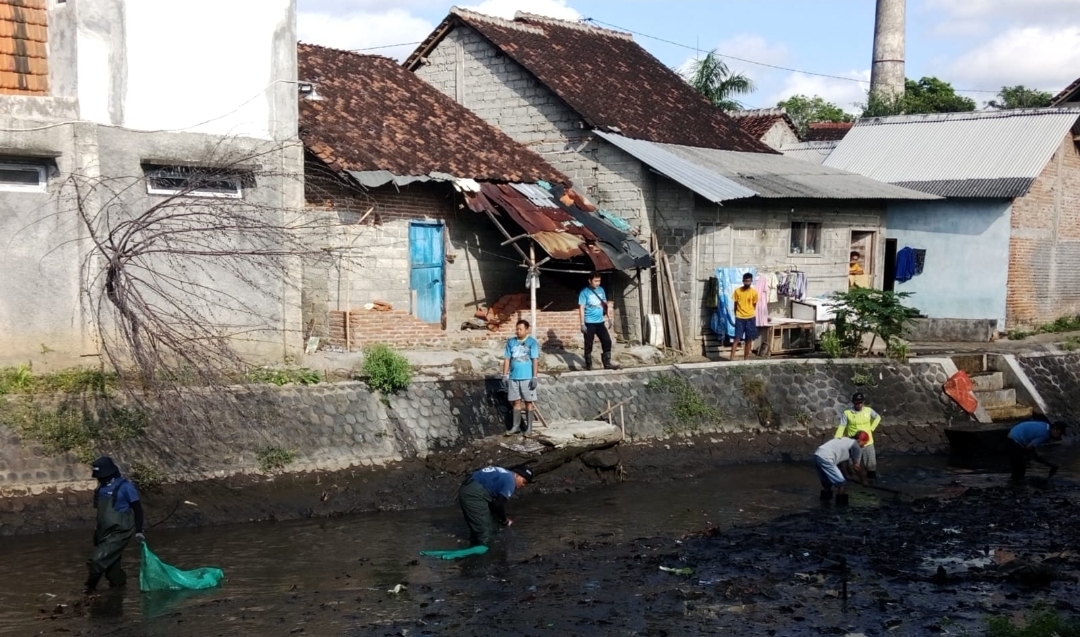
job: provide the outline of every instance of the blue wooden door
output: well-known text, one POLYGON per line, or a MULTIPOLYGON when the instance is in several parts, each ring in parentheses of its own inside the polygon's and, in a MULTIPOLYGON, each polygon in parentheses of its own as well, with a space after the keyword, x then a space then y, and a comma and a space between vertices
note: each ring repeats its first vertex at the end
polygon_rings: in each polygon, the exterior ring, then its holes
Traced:
POLYGON ((413 315, 427 323, 441 323, 443 316, 444 284, 443 278, 444 258, 443 225, 439 223, 412 222, 409 229, 410 277, 410 289, 414 291, 415 305, 412 309, 413 315))

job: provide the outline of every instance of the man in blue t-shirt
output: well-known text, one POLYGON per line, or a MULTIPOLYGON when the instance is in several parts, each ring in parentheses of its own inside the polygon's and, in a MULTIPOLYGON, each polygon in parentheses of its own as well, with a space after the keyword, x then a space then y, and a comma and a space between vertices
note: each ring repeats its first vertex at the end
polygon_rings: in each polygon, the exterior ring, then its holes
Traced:
POLYGON ((108 457, 102 457, 92 462, 92 476, 99 482, 93 497, 97 521, 93 539, 94 550, 88 562, 89 576, 84 589, 85 594, 93 594, 103 575, 113 587, 125 586, 127 576, 121 567, 121 560, 124 549, 133 537, 143 543, 144 515, 138 491, 120 472, 113 460, 108 457))
POLYGON ((531 429, 538 378, 539 345, 536 339, 529 335, 530 325, 527 320, 519 320, 515 327, 515 337, 511 337, 506 344, 502 369, 503 384, 507 391, 508 397, 512 404, 513 414, 513 426, 505 435, 512 435, 520 433, 529 433, 531 429), (523 415, 525 423, 523 431, 521 427, 523 415))
POLYGON ((1008 435, 1011 467, 1012 471, 1011 480, 1016 485, 1022 483, 1026 473, 1027 463, 1029 459, 1049 467, 1048 478, 1053 476, 1058 470, 1058 466, 1042 458, 1036 451, 1037 447, 1053 441, 1061 440, 1067 428, 1066 422, 1058 421, 1052 424, 1038 421, 1027 421, 1018 424, 1011 429, 1008 435))
POLYGON ((608 301, 604 290, 601 286, 601 277, 599 273, 595 273, 590 276, 587 286, 579 293, 578 301, 581 330, 584 335, 584 348, 585 370, 592 370, 593 366, 592 351, 595 336, 599 338, 602 349, 601 359, 604 369, 617 369, 621 367, 611 362, 612 341, 608 328, 608 324, 613 312, 613 304, 608 301))
POLYGON ((472 473, 459 489, 458 501, 470 532, 470 541, 472 546, 482 545, 487 547, 493 542, 498 527, 508 527, 513 523, 506 515, 505 507, 506 503, 518 489, 533 481, 534 475, 531 469, 523 466, 510 470, 499 467, 489 466, 472 473))

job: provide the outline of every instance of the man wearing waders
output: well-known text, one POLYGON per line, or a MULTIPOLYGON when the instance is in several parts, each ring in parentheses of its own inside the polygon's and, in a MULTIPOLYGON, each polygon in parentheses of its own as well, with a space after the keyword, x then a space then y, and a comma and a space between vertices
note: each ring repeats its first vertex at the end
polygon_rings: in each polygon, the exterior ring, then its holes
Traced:
POLYGON ((494 540, 498 527, 508 527, 513 523, 506 515, 505 505, 517 490, 533 480, 533 472, 527 467, 521 467, 511 470, 491 466, 476 471, 460 486, 458 494, 458 501, 470 532, 470 542, 472 546, 489 546, 494 540))
POLYGON ((841 421, 834 438, 854 437, 860 431, 868 433, 869 441, 862 450, 862 465, 870 479, 876 479, 877 475, 876 450, 874 446, 873 433, 880 424, 881 416, 871 408, 865 406, 865 396, 860 392, 852 396, 852 408, 844 411, 841 417, 841 421))
POLYGON ((122 587, 126 581, 126 575, 121 566, 121 559, 124 549, 133 537, 144 542, 143 527, 144 522, 143 511, 137 490, 120 472, 113 460, 103 456, 92 463, 92 475, 99 483, 94 493, 94 505, 97 511, 97 520, 93 540, 95 548, 88 562, 89 576, 84 589, 85 594, 92 594, 103 575, 112 587, 122 587))

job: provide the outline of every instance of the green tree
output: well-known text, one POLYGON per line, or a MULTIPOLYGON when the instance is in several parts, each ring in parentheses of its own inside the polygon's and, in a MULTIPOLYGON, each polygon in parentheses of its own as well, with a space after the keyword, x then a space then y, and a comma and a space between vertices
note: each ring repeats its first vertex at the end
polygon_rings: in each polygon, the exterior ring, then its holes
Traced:
POLYGON ((855 118, 834 103, 828 102, 818 95, 811 97, 805 95, 797 94, 785 100, 778 102, 777 106, 785 109, 788 115, 794 123, 799 134, 805 135, 810 123, 825 122, 852 122, 855 118))
POLYGON ((997 96, 998 100, 992 100, 987 103, 988 107, 999 109, 1038 108, 1049 106, 1053 98, 1051 93, 1035 89, 1030 89, 1022 85, 1003 86, 997 96))
POLYGON ((704 58, 694 61, 690 68, 688 80, 692 87, 707 98, 714 105, 724 110, 737 110, 743 107, 741 103, 734 99, 734 96, 752 93, 756 87, 750 78, 740 73, 733 73, 729 68, 720 58, 714 49, 706 54, 704 58))
POLYGON ((935 77, 924 77, 917 81, 907 79, 905 83, 905 93, 900 96, 892 96, 877 94, 868 94, 868 100, 864 107, 863 117, 873 117, 906 114, 965 112, 976 110, 976 104, 974 100, 957 94, 951 84, 935 77))

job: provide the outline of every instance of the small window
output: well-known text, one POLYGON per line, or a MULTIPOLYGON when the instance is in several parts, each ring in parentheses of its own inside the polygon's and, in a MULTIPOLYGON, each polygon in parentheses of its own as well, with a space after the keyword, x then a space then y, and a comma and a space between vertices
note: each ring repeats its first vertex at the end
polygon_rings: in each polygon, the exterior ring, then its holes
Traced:
POLYGON ((46 192, 47 175, 46 166, 28 163, 0 163, 0 191, 25 192, 46 192))
POLYGON ((815 222, 792 222, 791 227, 791 233, 790 250, 791 254, 818 254, 820 249, 820 245, 821 223, 815 222))
POLYGON ((145 170, 147 183, 147 193, 155 195, 178 195, 202 197, 243 198, 243 176, 235 172, 210 168, 186 167, 169 167, 147 166, 145 170))

